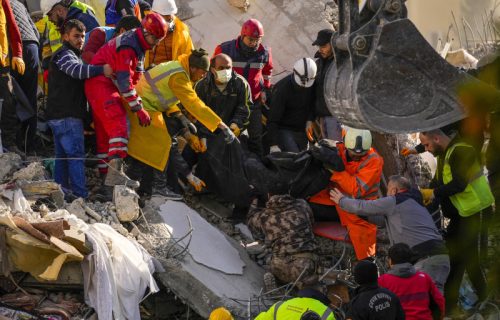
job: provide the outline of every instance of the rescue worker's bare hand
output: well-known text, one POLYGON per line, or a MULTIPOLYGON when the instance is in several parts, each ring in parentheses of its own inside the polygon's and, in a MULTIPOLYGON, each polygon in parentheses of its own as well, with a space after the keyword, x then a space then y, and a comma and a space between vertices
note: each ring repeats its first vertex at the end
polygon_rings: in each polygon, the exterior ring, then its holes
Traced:
POLYGON ((199 192, 206 186, 205 182, 197 177, 191 173, 190 173, 186 178, 193 188, 198 192, 199 192))
POLYGON ((140 126, 146 127, 150 125, 151 123, 151 118, 148 112, 142 108, 136 112, 140 126))
POLYGON ((241 131, 241 130, 238 126, 237 124, 233 123, 231 123, 230 126, 229 126, 232 131, 237 138, 240 135, 241 131))
POLYGON ((412 148, 403 148, 400 153, 402 156, 406 157, 410 155, 413 155, 418 153, 416 149, 412 148))
POLYGON ((306 123, 306 127, 305 129, 307 137, 310 142, 313 142, 314 140, 313 122, 311 121, 307 121, 306 123))
POLYGON ((427 206, 431 204, 435 197, 434 194, 434 190, 432 189, 420 189, 421 195, 422 193, 423 201, 424 205, 427 206))
POLYGON ((334 203, 339 204, 340 201, 344 196, 345 195, 336 188, 331 190, 330 189, 330 194, 329 192, 330 198, 334 203))
POLYGON ((113 70, 111 66, 109 64, 105 64, 103 67, 104 71, 103 72, 104 76, 109 77, 107 78, 111 78, 113 74, 113 70))

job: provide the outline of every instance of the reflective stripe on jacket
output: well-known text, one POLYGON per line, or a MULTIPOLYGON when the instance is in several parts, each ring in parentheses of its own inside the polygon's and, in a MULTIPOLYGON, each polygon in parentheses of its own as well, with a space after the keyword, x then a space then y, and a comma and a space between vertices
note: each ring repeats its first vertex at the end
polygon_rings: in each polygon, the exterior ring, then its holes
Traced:
MULTIPOLYGON (((469 175, 469 182, 464 191, 451 196, 450 199, 452 203, 462 217, 468 217, 488 207, 493 204, 494 198, 486 178, 483 174, 482 169, 477 160, 476 160, 470 170, 469 175)), ((451 168, 449 160, 455 148, 460 146, 463 147, 470 147, 472 152, 474 152, 472 146, 463 142, 459 142, 449 147, 445 155, 443 170, 443 183, 446 184, 452 181, 453 179, 451 168)), ((436 170, 436 177, 439 178, 439 172, 436 170)))
POLYGON ((304 313, 310 311, 314 312, 320 316, 322 320, 335 320, 335 317, 331 309, 316 299, 310 298, 295 298, 288 300, 279 302, 273 305, 268 311, 260 313, 254 320, 300 320, 304 313))

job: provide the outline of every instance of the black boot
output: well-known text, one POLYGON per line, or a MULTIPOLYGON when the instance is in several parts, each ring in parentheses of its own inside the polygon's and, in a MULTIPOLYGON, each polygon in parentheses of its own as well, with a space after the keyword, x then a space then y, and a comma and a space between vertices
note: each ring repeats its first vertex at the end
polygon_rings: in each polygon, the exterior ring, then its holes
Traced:
POLYGON ((169 200, 181 200, 183 199, 182 195, 176 193, 172 191, 168 188, 167 182, 167 178, 165 173, 155 169, 154 174, 152 186, 152 196, 160 196, 164 197, 169 200))

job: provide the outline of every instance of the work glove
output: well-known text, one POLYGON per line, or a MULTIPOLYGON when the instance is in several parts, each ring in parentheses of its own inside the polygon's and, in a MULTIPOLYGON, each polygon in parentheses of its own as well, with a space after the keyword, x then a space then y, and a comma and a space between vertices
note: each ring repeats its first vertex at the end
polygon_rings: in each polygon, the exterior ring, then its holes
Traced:
POLYGON ((413 154, 413 155, 418 153, 417 152, 414 148, 403 148, 400 153, 402 156, 406 157, 413 154))
POLYGON ((206 187, 206 186, 205 182, 197 177, 191 173, 187 176, 186 177, 187 180, 194 189, 198 192, 199 192, 204 188, 202 187, 206 187))
POLYGON ((270 147, 270 153, 282 152, 280 151, 282 150, 278 147, 280 146, 274 145, 270 147))
POLYGON ((427 206, 431 204, 434 198, 434 189, 420 189, 421 195, 422 193, 423 201, 424 205, 427 206))
POLYGON ((146 127, 150 125, 151 123, 151 118, 148 112, 141 107, 136 113, 137 117, 138 117, 139 123, 141 126, 146 127))
POLYGON ((223 133, 225 136, 225 140, 226 144, 229 144, 233 142, 233 141, 237 139, 235 135, 231 130, 229 127, 225 126, 225 127, 221 129, 223 133))
POLYGON ((21 75, 23 75, 25 71, 25 64, 22 58, 18 57, 13 57, 11 60, 11 69, 16 71, 21 75))
POLYGON ((313 142, 314 140, 313 122, 311 121, 307 121, 306 123, 306 127, 305 129, 307 137, 310 142, 313 142))
POLYGON ((180 121, 184 128, 188 129, 191 134, 197 134, 197 129, 195 125, 181 112, 176 112, 172 114, 175 117, 180 121))
POLYGON ((207 148, 206 143, 206 139, 201 139, 197 136, 190 133, 191 132, 187 132, 183 135, 187 142, 191 148, 191 149, 197 153, 201 153, 206 152, 207 148))
POLYGON ((233 123, 231 123, 229 128, 230 128, 236 137, 240 136, 241 130, 238 126, 237 124, 233 123))

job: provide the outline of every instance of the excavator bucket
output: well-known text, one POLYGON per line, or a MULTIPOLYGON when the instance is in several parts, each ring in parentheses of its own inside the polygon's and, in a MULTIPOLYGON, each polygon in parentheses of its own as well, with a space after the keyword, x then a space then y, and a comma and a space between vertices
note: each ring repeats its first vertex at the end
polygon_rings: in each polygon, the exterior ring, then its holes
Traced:
POLYGON ((458 87, 466 81, 474 81, 472 77, 450 65, 435 51, 419 32, 412 22, 405 17, 404 0, 389 0, 369 1, 366 10, 373 10, 363 15, 358 13, 357 0, 339 0, 340 33, 331 40, 335 55, 334 60, 327 72, 324 89, 325 99, 330 112, 344 124, 353 127, 388 133, 419 132, 438 128, 460 120, 466 116, 464 110, 458 101, 457 93, 458 87))

